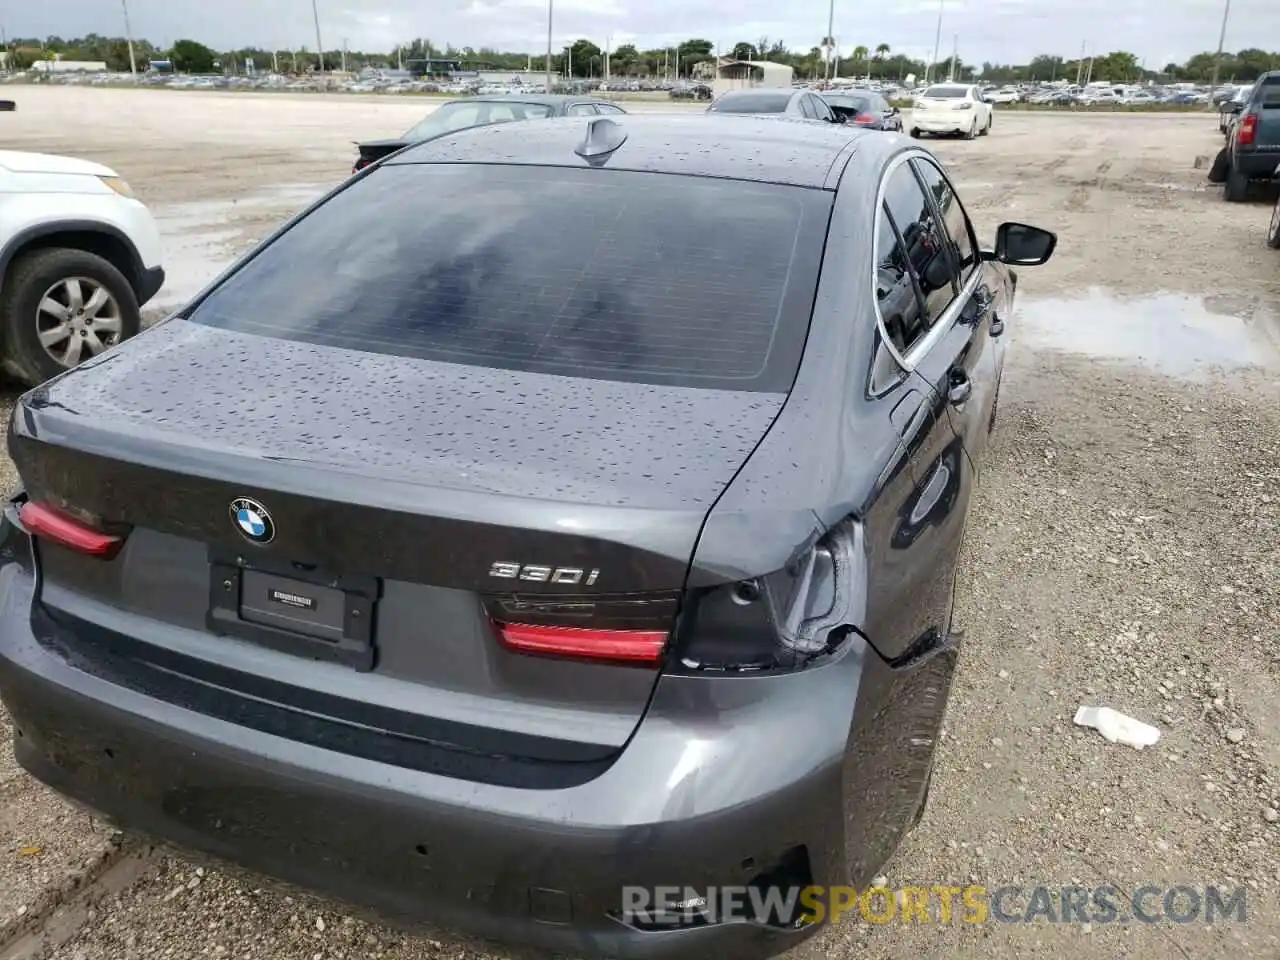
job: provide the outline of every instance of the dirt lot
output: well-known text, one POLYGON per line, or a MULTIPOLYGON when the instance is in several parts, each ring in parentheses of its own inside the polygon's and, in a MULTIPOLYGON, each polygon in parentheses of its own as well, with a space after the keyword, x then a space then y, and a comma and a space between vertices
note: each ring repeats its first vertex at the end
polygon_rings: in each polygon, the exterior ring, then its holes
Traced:
MULTIPOLYGON (((1276 695, 1280 661, 1280 254, 1263 245, 1270 204, 1227 205, 1194 165, 1219 147, 1214 116, 999 114, 990 139, 937 142, 982 233, 990 236, 1001 219, 1023 220, 1059 231, 1060 249, 1050 266, 1023 272, 1000 423, 971 525, 957 614, 968 637, 927 815, 886 870, 890 884, 1081 885, 1220 885, 1247 889, 1247 923, 902 925, 847 922, 795 952, 804 959, 1072 955, 1080 958, 1280 956, 1280 702, 1276 695), (1161 727, 1164 739, 1143 753, 1110 743, 1070 722, 1080 703, 1107 704, 1161 727)), ((344 908, 188 862, 165 851, 136 851, 31 783, 15 767, 6 746, 0 756, 0 960, 40 956, 85 960, 143 957, 381 958, 477 958, 504 955, 447 937, 411 938, 348 917, 344 908)), ((14 88, 20 110, 3 121, 9 148, 77 153, 114 165, 155 208, 169 244, 170 281, 159 302, 172 306, 208 280, 227 259, 349 169, 353 139, 397 134, 427 109, 423 102, 337 98, 14 88)))

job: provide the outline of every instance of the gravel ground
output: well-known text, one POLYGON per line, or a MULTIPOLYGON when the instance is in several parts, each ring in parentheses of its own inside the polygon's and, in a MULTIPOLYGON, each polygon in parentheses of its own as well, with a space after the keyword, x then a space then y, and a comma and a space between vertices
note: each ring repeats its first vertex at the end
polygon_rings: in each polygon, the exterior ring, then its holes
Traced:
MULTIPOLYGON (((1226 205, 1195 166, 1219 147, 1214 116, 1080 116, 1000 114, 991 138, 933 144, 954 172, 980 232, 990 236, 1001 219, 1023 220, 1059 231, 1060 249, 1048 267, 1023 271, 998 428, 970 524, 957 615, 967 637, 926 817, 885 870, 891 885, 1112 885, 1127 892, 1147 884, 1246 887, 1246 924, 842 924, 793 952, 795 957, 1021 957, 1068 951, 1078 958, 1280 956, 1280 710, 1275 693, 1280 664, 1280 385, 1280 255, 1264 247, 1268 204, 1226 205), (1161 743, 1141 753, 1071 725, 1081 703, 1109 705, 1162 728, 1161 743)), ((350 168, 350 140, 397 133, 427 109, 422 103, 66 89, 22 90, 18 112, 5 121, 11 147, 76 152, 115 165, 156 208, 178 269, 163 297, 174 303, 209 278, 230 255, 350 168)), ((48 919, 46 931, 0 946, 0 960, 129 958, 481 958, 506 956, 445 936, 411 938, 350 917, 349 910, 259 880, 200 866, 168 851, 132 851, 48 919)), ((0 756, 0 921, 32 896, 30 877, 50 878, 110 847, 111 838, 18 774, 6 749, 0 756)))

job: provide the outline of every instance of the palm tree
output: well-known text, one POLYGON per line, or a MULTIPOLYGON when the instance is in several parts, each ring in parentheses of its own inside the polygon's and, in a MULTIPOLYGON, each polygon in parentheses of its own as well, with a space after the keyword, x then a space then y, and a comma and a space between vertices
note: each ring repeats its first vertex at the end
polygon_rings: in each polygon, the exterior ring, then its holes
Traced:
POLYGON ((855 67, 855 76, 857 71, 857 64, 866 62, 869 52, 866 46, 859 45, 854 48, 852 56, 855 67))
POLYGON ((875 50, 875 58, 878 60, 884 60, 891 51, 890 45, 882 42, 883 43, 878 44, 875 50))

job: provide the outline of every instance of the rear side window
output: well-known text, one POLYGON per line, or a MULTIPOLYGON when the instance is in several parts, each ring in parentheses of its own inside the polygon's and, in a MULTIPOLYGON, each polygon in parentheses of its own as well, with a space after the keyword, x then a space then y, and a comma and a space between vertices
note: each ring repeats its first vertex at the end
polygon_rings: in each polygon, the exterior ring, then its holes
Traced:
POLYGON ((908 252, 885 206, 878 215, 876 243, 877 258, 875 280, 878 308, 890 341, 900 354, 904 354, 927 332, 928 324, 917 280, 911 268, 908 252))
POLYGON ((385 167, 336 194, 252 258, 197 306, 189 319, 223 329, 370 352, 509 369, 647 383, 768 392, 789 391, 804 349, 832 197, 826 192, 748 182, 605 170, 486 165, 406 164, 385 167))

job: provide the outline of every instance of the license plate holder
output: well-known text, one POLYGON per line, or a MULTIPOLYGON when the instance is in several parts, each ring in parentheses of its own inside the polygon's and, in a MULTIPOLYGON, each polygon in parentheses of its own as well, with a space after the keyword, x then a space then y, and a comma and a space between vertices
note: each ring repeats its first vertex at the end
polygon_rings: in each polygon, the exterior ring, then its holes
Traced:
POLYGON ((341 663, 363 672, 371 671, 375 663, 374 624, 378 587, 376 578, 330 576, 306 564, 248 561, 245 557, 210 553, 210 600, 206 626, 215 634, 233 637, 304 657, 341 663))

